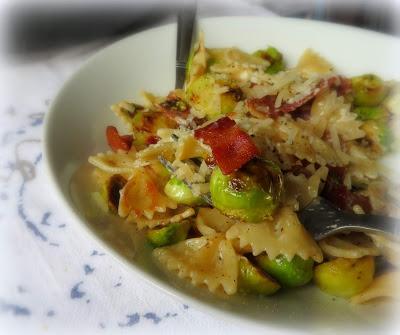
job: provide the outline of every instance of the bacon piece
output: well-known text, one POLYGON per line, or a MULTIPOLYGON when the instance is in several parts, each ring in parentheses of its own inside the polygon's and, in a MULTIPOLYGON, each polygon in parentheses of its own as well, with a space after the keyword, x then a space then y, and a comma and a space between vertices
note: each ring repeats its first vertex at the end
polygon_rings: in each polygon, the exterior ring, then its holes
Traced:
POLYGON ((158 143, 158 142, 160 139, 161 138, 155 135, 149 135, 149 136, 146 140, 146 144, 151 145, 149 144, 154 144, 158 143))
POLYGON ((311 115, 311 110, 314 99, 312 99, 292 112, 292 117, 295 119, 300 118, 304 120, 309 120, 311 115))
POLYGON ((353 211, 353 206, 358 205, 362 208, 365 213, 370 213, 372 209, 369 198, 365 196, 355 193, 348 189, 344 184, 344 179, 346 171, 345 167, 329 167, 329 172, 325 186, 323 190, 322 195, 340 209, 349 211, 353 211))
POLYGON ((225 174, 229 174, 238 169, 254 157, 259 154, 259 151, 248 134, 239 128, 233 120, 227 117, 224 117, 204 127, 195 130, 195 137, 202 140, 211 147, 214 158, 221 171, 225 174))
POLYGON ((223 132, 231 128, 236 125, 235 121, 227 117, 223 117, 214 122, 213 122, 206 126, 195 130, 195 137, 203 139, 204 143, 211 145, 210 142, 218 142, 220 137, 223 137, 223 132))
POLYGON ((275 106, 276 95, 268 95, 261 98, 257 98, 247 99, 245 103, 247 108, 253 116, 260 118, 270 117, 275 118, 279 117, 282 114, 276 109, 275 108, 274 104, 275 106))
POLYGON ((280 107, 275 107, 277 95, 268 95, 261 98, 254 98, 246 100, 246 105, 252 115, 261 118, 269 117, 276 118, 286 113, 290 113, 305 105, 311 101, 317 94, 326 89, 332 87, 336 88, 340 94, 347 94, 349 89, 349 83, 347 78, 336 76, 326 80, 324 79, 319 82, 313 90, 312 92, 300 99, 292 103, 282 103, 280 107))
POLYGON ((118 130, 113 126, 108 126, 106 129, 106 136, 108 144, 113 151, 121 150, 128 151, 129 151, 132 145, 133 138, 132 135, 122 135, 124 136, 119 135, 118 130))
POLYGON ((352 89, 352 85, 351 80, 345 77, 341 76, 335 76, 337 77, 332 77, 328 79, 328 85, 330 88, 334 88, 337 92, 338 97, 339 96, 343 96, 348 94, 351 93, 352 89))
POLYGON ((322 90, 327 88, 329 84, 327 80, 321 80, 321 82, 316 86, 312 92, 300 99, 292 103, 282 103, 280 107, 275 107, 275 104, 277 96, 275 95, 268 95, 261 98, 257 98, 249 99, 245 102, 248 108, 252 114, 258 117, 267 117, 276 118, 280 116, 285 113, 289 113, 294 111, 298 108, 304 105, 312 99, 322 90))

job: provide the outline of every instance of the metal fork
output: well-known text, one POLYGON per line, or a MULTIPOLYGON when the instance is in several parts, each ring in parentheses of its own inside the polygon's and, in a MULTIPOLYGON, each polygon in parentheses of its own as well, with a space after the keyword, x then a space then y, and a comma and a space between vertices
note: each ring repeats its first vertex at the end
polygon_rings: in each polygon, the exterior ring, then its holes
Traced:
POLYGON ((359 232, 384 234, 393 239, 398 239, 400 236, 400 220, 395 218, 385 216, 368 214, 356 214, 342 211, 337 209, 327 200, 321 197, 316 197, 311 203, 298 213, 300 221, 305 227, 315 240, 320 240, 331 235, 343 232, 355 231, 359 232))
POLYGON ((197 21, 196 17, 197 9, 197 5, 196 1, 192 1, 190 5, 184 4, 182 9, 178 12, 177 23, 177 38, 176 61, 176 75, 175 88, 183 88, 185 82, 186 74, 186 66, 191 52, 197 39, 197 21))

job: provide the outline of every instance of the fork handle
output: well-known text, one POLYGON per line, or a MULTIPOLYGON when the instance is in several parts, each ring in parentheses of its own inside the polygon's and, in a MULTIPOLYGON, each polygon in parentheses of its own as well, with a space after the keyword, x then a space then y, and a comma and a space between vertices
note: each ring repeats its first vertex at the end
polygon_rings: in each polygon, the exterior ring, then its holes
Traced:
POLYGON ((188 60, 192 44, 193 35, 196 13, 196 2, 188 4, 184 3, 181 9, 179 10, 177 18, 177 38, 176 61, 176 75, 175 88, 182 88, 184 84, 185 80, 186 72, 186 64, 188 60))

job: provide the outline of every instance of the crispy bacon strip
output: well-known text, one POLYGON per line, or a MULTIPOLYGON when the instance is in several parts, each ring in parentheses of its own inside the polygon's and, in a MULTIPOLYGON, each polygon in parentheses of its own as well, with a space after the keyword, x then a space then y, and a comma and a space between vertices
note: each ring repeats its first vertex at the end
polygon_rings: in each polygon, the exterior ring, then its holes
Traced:
POLYGON ((202 128, 196 129, 195 133, 195 137, 202 140, 211 147, 214 158, 221 171, 225 174, 229 174, 238 169, 254 157, 259 154, 259 151, 248 134, 239 128, 233 120, 228 117, 224 117, 202 128))
POLYGON ((161 138, 155 135, 149 135, 149 136, 146 140, 146 144, 148 144, 149 145, 158 143, 158 142, 160 139, 161 138))
POLYGON ((132 145, 133 138, 132 135, 122 135, 124 136, 119 135, 118 130, 113 126, 108 126, 106 129, 106 136, 108 144, 113 151, 121 150, 128 151, 129 151, 132 145))
POLYGON ((311 100, 299 107, 291 113, 293 118, 295 119, 300 118, 304 120, 309 120, 311 115, 311 112, 312 104, 314 100, 313 99, 311 100))
POLYGON ((305 104, 315 97, 320 91, 328 87, 328 81, 322 80, 311 93, 296 101, 292 103, 282 103, 280 107, 275 107, 275 104, 277 96, 275 95, 268 95, 261 98, 257 98, 249 99, 246 102, 247 107, 251 113, 257 117, 266 117, 277 118, 283 114, 292 112, 305 104))
POLYGON ((345 77, 341 76, 336 76, 329 79, 328 80, 328 86, 332 88, 336 89, 338 96, 342 96, 351 93, 352 89, 352 85, 351 80, 345 77))
MULTIPOLYGON (((328 88, 334 88, 337 92, 338 96, 342 96, 351 92, 352 88, 350 80, 342 76, 335 76, 325 80, 321 80, 311 93, 292 103, 283 103, 280 107, 275 107, 277 95, 268 95, 261 98, 255 98, 246 100, 246 105, 252 115, 261 118, 267 117, 276 118, 286 113, 291 113, 308 104, 311 106, 312 99, 320 92, 328 88)), ((306 112, 308 108, 303 109, 305 110, 299 112, 301 117, 303 116, 308 117, 306 112)))

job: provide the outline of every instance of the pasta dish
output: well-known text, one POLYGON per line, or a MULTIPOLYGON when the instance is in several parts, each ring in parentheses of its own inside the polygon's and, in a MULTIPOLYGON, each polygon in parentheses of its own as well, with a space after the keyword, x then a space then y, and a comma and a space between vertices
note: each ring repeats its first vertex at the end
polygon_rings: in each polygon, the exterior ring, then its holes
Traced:
POLYGON ((299 220, 298 213, 316 197, 324 197, 340 210, 363 214, 375 213, 390 216, 400 216, 399 199, 388 172, 379 160, 399 146, 395 134, 399 129, 400 84, 385 80, 374 74, 365 74, 350 78, 338 74, 330 63, 313 50, 307 49, 294 67, 288 67, 281 52, 272 46, 250 53, 234 48, 206 48, 202 35, 188 62, 185 89, 175 89, 163 98, 144 91, 144 103, 126 99, 112 106, 112 110, 125 125, 119 129, 111 125, 107 127, 105 136, 111 150, 89 157, 99 190, 94 196, 107 210, 121 217, 144 232, 154 260, 162 269, 214 293, 271 295, 279 291, 312 283, 328 294, 350 299, 354 303, 364 303, 377 298, 397 297, 396 282, 400 280, 399 263, 399 244, 381 235, 352 232, 337 234, 316 242, 299 220))

